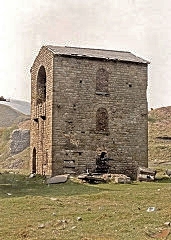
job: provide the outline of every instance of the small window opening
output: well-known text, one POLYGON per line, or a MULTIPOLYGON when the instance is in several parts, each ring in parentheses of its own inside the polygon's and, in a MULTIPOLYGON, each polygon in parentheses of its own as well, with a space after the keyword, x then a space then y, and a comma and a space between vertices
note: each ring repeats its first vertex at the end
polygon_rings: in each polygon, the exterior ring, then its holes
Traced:
POLYGON ((132 87, 132 84, 127 82, 126 84, 130 87, 132 87))
POLYGON ((46 120, 46 116, 42 116, 40 117, 44 120, 46 120))
POLYGON ((37 159, 36 161, 37 155, 36 157, 37 153, 36 155, 36 149, 35 146, 33 150, 32 161, 32 173, 36 173, 37 169, 36 170, 37 165, 36 167, 37 163, 37 159))
POLYGON ((34 118, 33 120, 38 123, 38 118, 34 118))

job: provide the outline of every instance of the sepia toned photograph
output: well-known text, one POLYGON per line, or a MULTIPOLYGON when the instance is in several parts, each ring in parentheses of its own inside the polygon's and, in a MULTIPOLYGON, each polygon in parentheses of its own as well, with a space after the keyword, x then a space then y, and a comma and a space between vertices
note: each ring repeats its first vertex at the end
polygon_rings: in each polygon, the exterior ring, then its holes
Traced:
POLYGON ((130 240, 171 239, 171 92, 171 63, 171 2, 167 0, 54 0, 0 0, 1 5, 0 12, 0 50, 1 54, 0 75, 0 239, 10 240, 130 240))

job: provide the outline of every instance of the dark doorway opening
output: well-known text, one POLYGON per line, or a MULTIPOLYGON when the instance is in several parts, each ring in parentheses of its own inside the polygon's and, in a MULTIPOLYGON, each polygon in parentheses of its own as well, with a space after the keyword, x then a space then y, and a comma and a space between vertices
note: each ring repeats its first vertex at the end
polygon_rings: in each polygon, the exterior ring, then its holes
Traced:
POLYGON ((33 149, 32 163, 32 173, 36 173, 36 148, 33 149))
POLYGON ((109 160, 108 156, 107 158, 107 153, 105 152, 101 152, 101 153, 96 159, 96 172, 99 173, 108 173, 109 171, 110 166, 108 162, 109 160))

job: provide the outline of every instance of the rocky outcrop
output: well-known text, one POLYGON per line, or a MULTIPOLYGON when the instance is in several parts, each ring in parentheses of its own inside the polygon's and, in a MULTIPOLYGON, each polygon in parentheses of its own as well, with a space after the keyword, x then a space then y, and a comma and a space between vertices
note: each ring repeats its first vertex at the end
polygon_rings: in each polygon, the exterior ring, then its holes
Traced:
POLYGON ((30 131, 26 129, 24 130, 18 129, 13 131, 11 137, 10 150, 11 154, 16 154, 23 151, 26 148, 30 146, 30 131))

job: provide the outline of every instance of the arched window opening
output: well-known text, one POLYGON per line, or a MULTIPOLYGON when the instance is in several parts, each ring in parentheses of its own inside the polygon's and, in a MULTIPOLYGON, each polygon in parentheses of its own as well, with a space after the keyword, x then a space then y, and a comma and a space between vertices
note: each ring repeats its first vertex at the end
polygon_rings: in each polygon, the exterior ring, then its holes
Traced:
POLYGON ((97 110, 96 117, 96 130, 102 132, 107 132, 108 130, 108 114, 106 109, 104 108, 100 108, 97 110))
POLYGON ((36 149, 35 146, 33 150, 32 161, 32 173, 36 173, 36 169, 37 171, 36 166, 36 149))
POLYGON ((46 72, 44 66, 41 66, 38 72, 37 81, 37 104, 38 104, 42 103, 46 101, 46 72))
POLYGON ((108 90, 108 84, 109 74, 105 69, 101 68, 97 71, 96 76, 96 91, 99 92, 106 92, 107 94, 108 90))

